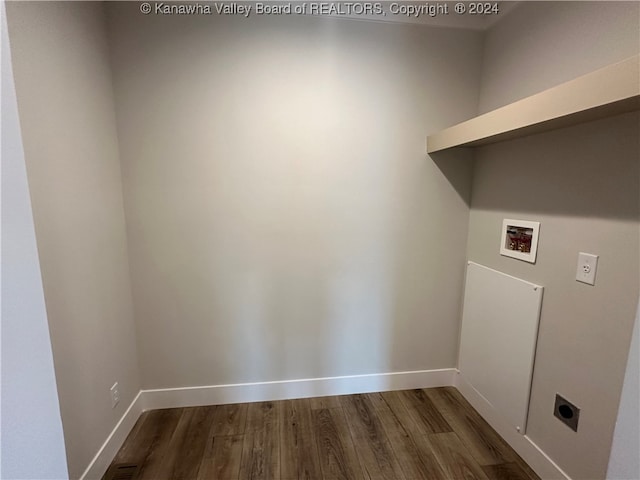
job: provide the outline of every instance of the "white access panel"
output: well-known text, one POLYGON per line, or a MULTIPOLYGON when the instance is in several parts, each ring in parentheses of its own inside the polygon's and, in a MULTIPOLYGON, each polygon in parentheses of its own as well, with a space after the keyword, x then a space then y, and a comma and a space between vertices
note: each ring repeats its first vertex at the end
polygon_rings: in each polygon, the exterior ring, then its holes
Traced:
POLYGON ((460 344, 459 369, 463 379, 482 395, 500 415, 522 434, 525 434, 535 352, 543 291, 542 287, 469 261, 467 271, 460 344))

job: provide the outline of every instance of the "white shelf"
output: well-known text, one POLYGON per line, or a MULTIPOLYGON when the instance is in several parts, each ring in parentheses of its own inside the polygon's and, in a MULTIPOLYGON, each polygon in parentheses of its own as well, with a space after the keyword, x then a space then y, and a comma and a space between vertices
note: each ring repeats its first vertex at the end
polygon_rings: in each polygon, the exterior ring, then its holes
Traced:
POLYGON ((600 69, 534 95, 427 136, 427 152, 432 153, 460 146, 477 146, 536 133, 640 109, 640 56, 636 56, 600 69))

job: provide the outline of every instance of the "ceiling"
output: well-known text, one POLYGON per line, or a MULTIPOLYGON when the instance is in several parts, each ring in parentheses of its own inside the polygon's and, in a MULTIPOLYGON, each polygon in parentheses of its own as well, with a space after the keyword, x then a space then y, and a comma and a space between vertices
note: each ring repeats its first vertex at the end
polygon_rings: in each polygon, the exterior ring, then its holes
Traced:
POLYGON ((452 28, 460 28, 470 30, 486 30, 498 22, 522 2, 516 1, 504 1, 500 0, 491 2, 448 1, 432 2, 400 1, 388 1, 378 2, 382 5, 383 13, 379 14, 355 13, 349 5, 366 5, 366 3, 346 2, 326 2, 327 5, 335 5, 335 9, 340 9, 339 13, 326 13, 321 15, 322 16, 354 19, 368 21, 413 24, 452 28), (472 5, 491 5, 491 14, 474 14, 470 12, 475 8, 472 5), (465 12, 461 14, 456 13, 455 9, 458 4, 463 4, 465 12))

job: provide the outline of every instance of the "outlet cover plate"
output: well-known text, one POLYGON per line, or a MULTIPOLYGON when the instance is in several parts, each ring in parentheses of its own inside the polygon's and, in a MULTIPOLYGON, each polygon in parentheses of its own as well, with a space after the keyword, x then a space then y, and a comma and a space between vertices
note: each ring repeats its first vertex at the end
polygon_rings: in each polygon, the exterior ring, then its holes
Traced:
POLYGON ((591 285, 595 285, 595 277, 597 268, 598 260, 598 256, 596 255, 580 252, 578 258, 578 262, 576 274, 576 279, 577 281, 591 285))
POLYGON ((117 381, 110 389, 111 399, 112 408, 115 408, 118 404, 120 400, 119 390, 119 386, 117 381))

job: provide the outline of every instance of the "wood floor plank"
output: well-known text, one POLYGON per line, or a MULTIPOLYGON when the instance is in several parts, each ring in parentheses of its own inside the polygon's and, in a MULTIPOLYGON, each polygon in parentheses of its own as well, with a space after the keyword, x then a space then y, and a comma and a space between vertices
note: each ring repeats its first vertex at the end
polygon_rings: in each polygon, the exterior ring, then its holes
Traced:
POLYGON ((340 400, 340 396, 326 396, 324 397, 317 397, 309 399, 310 401, 310 405, 312 410, 325 409, 337 408, 341 408, 340 400))
POLYGON ((514 451, 514 455, 518 458, 512 463, 516 463, 520 468, 526 475, 529 480, 542 480, 525 461, 514 451))
POLYGON ((319 461, 318 452, 314 439, 310 403, 308 399, 279 401, 280 414, 281 470, 281 480, 315 480, 321 478, 321 469, 319 461))
POLYGON ((140 450, 139 454, 126 460, 127 462, 138 463, 139 467, 137 479, 142 480, 150 480, 157 479, 161 471, 161 466, 163 458, 170 448, 170 441, 182 415, 182 408, 170 409, 157 410, 150 412, 145 422, 145 428, 135 440, 140 450))
POLYGON ((454 432, 445 433, 431 434, 426 437, 447 478, 457 480, 489 480, 489 478, 484 472, 467 450, 454 432))
POLYGON ((422 426, 424 430, 429 434, 434 433, 444 433, 454 431, 451 427, 440 413, 432 402, 422 390, 418 389, 408 390, 399 392, 400 398, 409 412, 415 423, 422 426))
POLYGON ((424 437, 420 436, 415 439, 408 433, 380 393, 373 393, 366 395, 373 405, 386 433, 393 450, 407 479, 423 479, 438 480, 445 479, 445 474, 434 455, 428 443, 421 441, 424 437))
POLYGON ((216 406, 212 429, 210 433, 211 436, 230 436, 243 434, 245 430, 248 404, 229 404, 225 405, 220 405, 216 406))
POLYGON ((467 401, 462 398, 455 388, 449 387, 428 389, 424 391, 454 430, 476 460, 481 465, 494 465, 514 461, 513 451, 506 443, 473 408, 467 401))
POLYGON ((362 480, 364 477, 346 421, 343 410, 338 408, 322 409, 313 411, 314 428, 322 472, 324 480, 362 480))
MULTIPOLYGON (((429 439, 431 435, 423 435, 412 439, 416 445, 416 447, 420 453, 423 463, 428 457, 428 461, 437 464, 437 468, 429 465, 429 469, 435 472, 429 476, 423 478, 437 480, 459 480, 450 477, 447 473, 447 470, 442 466, 434 452, 433 445, 429 439)), ((434 434, 438 436, 443 434, 434 434)))
POLYGON ((280 478, 280 453, 279 430, 279 415, 275 402, 259 402, 248 404, 247 418, 240 471, 240 478, 244 480, 274 480, 280 478))
POLYGON ((487 476, 492 480, 532 480, 528 473, 520 466, 514 462, 512 463, 506 463, 504 464, 481 466, 487 476))
MULTIPOLYGON (((462 395, 455 387, 444 387, 439 388, 426 389, 427 394, 433 397, 445 396, 449 403, 450 414, 456 414, 470 419, 468 426, 464 427, 453 421, 454 430, 465 444, 468 446, 474 441, 466 442, 466 438, 476 435, 477 441, 488 446, 490 462, 492 458, 502 459, 504 463, 516 463, 530 480, 541 480, 538 476, 506 442, 481 416, 462 395)), ((474 458, 483 466, 484 460, 476 454, 474 458)), ((442 412, 441 404, 434 402, 442 412)), ((470 448, 471 453, 474 454, 474 450, 470 448)))
POLYGON ((177 424, 169 441, 169 445, 165 453, 162 458, 162 462, 158 465, 155 477, 148 477, 151 478, 159 478, 159 476, 163 476, 167 478, 171 478, 172 471, 178 458, 178 453, 182 443, 188 432, 188 427, 195 412, 195 408, 183 408, 178 424, 177 424))
POLYGON ((142 413, 140 417, 136 422, 133 429, 128 435, 120 449, 114 458, 113 463, 138 463, 143 460, 148 449, 150 441, 153 437, 153 433, 157 424, 154 417, 162 415, 154 412, 163 412, 162 411, 147 411, 142 413), (151 417, 149 424, 145 422, 151 417))
MULTIPOLYGON (((406 392, 404 391, 394 391, 390 392, 382 392, 381 395, 403 427, 414 439, 429 434, 439 432, 434 432, 434 428, 429 424, 433 422, 423 420, 423 416, 417 411, 413 401, 409 402, 405 401, 404 397, 406 392)), ((430 408, 436 411, 435 406, 429 407, 422 406, 417 409, 430 408)), ((428 411, 423 415, 428 419, 428 411)), ((438 424, 438 420, 436 420, 435 424, 438 424)))
POLYGON ((233 435, 231 436, 222 436, 210 437, 202 459, 198 473, 197 480, 238 480, 240 472, 244 435, 233 435))
POLYGON ((114 459, 112 466, 122 463, 139 465, 137 480, 376 480, 380 479, 397 480, 540 480, 530 468, 479 415, 456 389, 443 388, 282 401, 159 410, 143 413, 114 459))
POLYGON ((389 392, 381 392, 380 394, 404 429, 413 436, 417 437, 428 434, 430 432, 423 427, 421 423, 416 423, 401 399, 401 392, 395 391, 389 392))
POLYGON ((354 443, 358 446, 357 452, 365 478, 373 480, 404 480, 404 474, 392 449, 383 427, 369 398, 365 395, 351 395, 340 398, 354 443))
POLYGON ((193 407, 183 409, 183 413, 171 439, 169 449, 163 460, 161 468, 162 475, 173 480, 192 480, 196 478, 208 439, 212 424, 216 407, 193 407))

